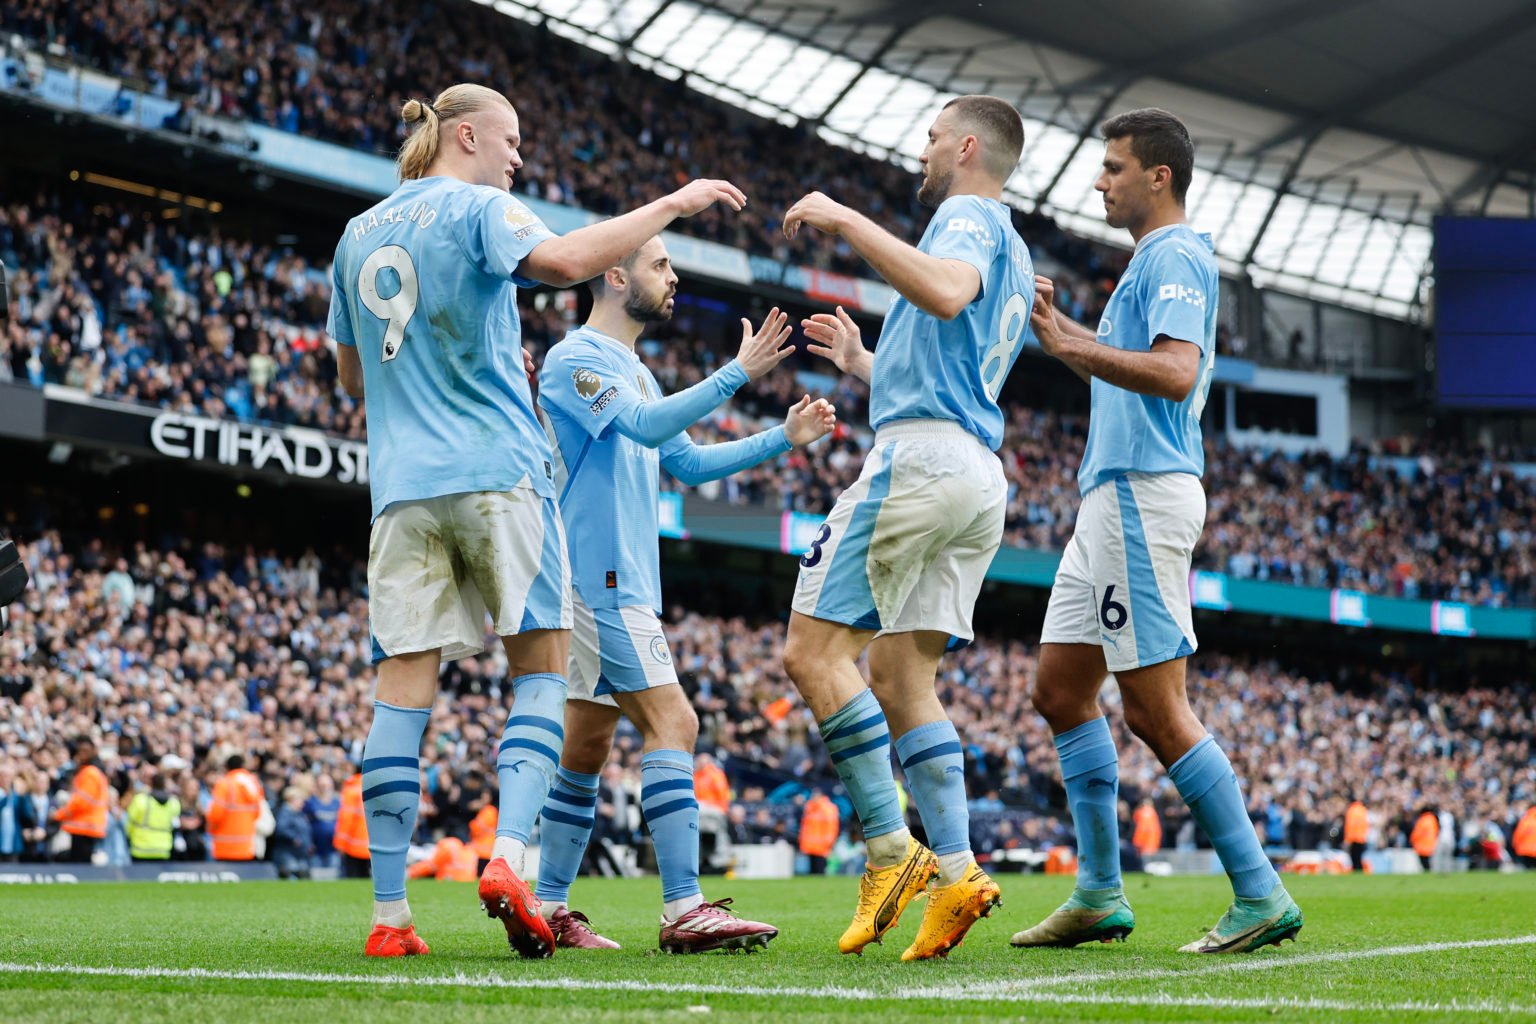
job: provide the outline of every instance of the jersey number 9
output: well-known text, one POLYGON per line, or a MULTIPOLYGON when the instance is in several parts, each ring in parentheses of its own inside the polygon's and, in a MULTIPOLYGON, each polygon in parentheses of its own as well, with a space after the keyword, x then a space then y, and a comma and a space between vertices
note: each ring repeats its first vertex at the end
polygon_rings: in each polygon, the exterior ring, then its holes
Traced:
POLYGON ((385 245, 372 252, 361 267, 357 283, 358 295, 364 307, 387 324, 382 345, 381 362, 391 361, 398 354, 404 339, 406 328, 417 308, 419 292, 418 278, 409 252, 399 245, 385 245), (388 298, 380 294, 378 277, 385 268, 393 270, 398 282, 398 287, 388 298))

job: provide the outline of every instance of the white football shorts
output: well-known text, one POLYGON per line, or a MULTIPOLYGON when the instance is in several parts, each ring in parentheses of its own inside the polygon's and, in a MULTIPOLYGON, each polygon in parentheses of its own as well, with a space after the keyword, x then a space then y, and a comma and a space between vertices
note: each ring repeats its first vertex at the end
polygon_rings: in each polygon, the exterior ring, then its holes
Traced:
POLYGON ((840 496, 810 549, 803 555, 792 608, 802 614, 884 634, 930 630, 950 633, 953 644, 973 639, 972 614, 986 573, 1001 542, 1005 518, 1007 486, 1001 464, 993 452, 956 422, 940 420, 903 420, 880 428, 857 481, 840 496))
POLYGON ((572 622, 570 571, 563 527, 557 503, 522 485, 505 492, 471 492, 392 504, 373 521, 368 565, 370 622, 375 663, 393 655, 437 649, 447 661, 483 652, 487 612, 497 637, 541 629, 570 629, 572 622))
POLYGON ((1084 496, 1073 535, 1065 549, 1051 592, 1040 642, 1101 645, 1110 672, 1146 667, 1192 654, 1198 648, 1192 622, 1189 579, 1193 551, 1203 528, 1206 511, 1205 493, 1198 477, 1188 473, 1126 474, 1096 487, 1084 496))

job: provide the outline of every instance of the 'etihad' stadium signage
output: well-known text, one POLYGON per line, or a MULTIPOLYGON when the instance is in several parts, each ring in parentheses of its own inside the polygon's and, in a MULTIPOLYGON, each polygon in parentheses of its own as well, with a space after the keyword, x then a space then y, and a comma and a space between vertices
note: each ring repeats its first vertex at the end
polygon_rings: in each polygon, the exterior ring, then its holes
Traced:
POLYGON ((277 471, 308 479, 331 479, 344 484, 368 485, 367 444, 334 438, 316 430, 294 427, 272 428, 168 412, 156 416, 150 427, 150 443, 158 453, 172 458, 215 462, 227 466, 247 466, 255 470, 277 471))

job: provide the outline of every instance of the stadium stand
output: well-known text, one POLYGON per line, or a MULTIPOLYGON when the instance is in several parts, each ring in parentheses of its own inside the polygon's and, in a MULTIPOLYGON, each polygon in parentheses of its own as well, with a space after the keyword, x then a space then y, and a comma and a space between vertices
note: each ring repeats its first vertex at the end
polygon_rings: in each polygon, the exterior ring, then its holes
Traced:
MULTIPOLYGON (((11 631, 0 638, 0 777, 47 809, 68 796, 70 739, 97 737, 104 767, 118 794, 130 794, 159 770, 171 775, 187 806, 203 808, 229 754, 245 754, 273 799, 291 785, 309 792, 323 773, 340 787, 361 755, 372 683, 362 563, 183 539, 165 548, 95 536, 70 544, 52 530, 23 546, 36 585, 13 610, 11 631)), ((1250 813, 1276 850, 1339 846, 1345 806, 1358 796, 1373 810, 1374 847, 1404 847, 1417 814, 1427 805, 1452 811, 1464 842, 1475 848, 1492 826, 1508 837, 1536 796, 1532 681, 1448 690, 1410 675, 1345 664, 1329 677, 1310 676, 1281 662, 1201 653, 1190 679, 1196 710, 1245 762, 1250 813)), ((782 672, 780 624, 674 609, 668 627, 678 671, 701 720, 701 749, 716 753, 736 782, 741 833, 749 842, 792 836, 809 780, 832 791, 837 784, 808 714, 796 703, 773 708, 793 691, 782 672)), ((992 637, 959 652, 945 665, 940 692, 965 738, 968 785, 977 808, 978 849, 1046 849, 1065 836, 1058 770, 1046 728, 1027 703, 1037 649, 1029 642, 992 637)), ((464 839, 487 790, 485 757, 501 721, 505 667, 499 651, 449 667, 422 757, 426 797, 421 835, 452 834, 464 839)), ((1166 847, 1196 844, 1181 803, 1152 755, 1125 731, 1113 688, 1104 695, 1119 734, 1125 839, 1130 840, 1130 808, 1149 797, 1162 815, 1166 847)), ((639 744, 623 733, 608 784, 638 804, 639 744)), ((633 842, 637 821, 605 820, 600 833, 633 842)), ((120 837, 124 800, 113 811, 112 837, 120 837)))
MULTIPOLYGON (((155 222, 127 203, 87 205, 54 194, 0 209, 0 259, 19 269, 11 288, 16 314, 0 341, 0 378, 76 387, 85 391, 209 416, 318 427, 346 436, 363 437, 362 407, 342 393, 322 329, 330 291, 327 271, 292 251, 155 222)), ((1234 576, 1496 607, 1536 605, 1536 469, 1503 460, 1529 454, 1392 440, 1359 446, 1340 459, 1318 452, 1299 456, 1238 446, 1207 437, 1207 478, 1211 504, 1196 563, 1234 576)), ((1024 547, 1061 549, 1070 535, 1078 500, 1075 472, 1087 434, 1087 418, 1014 403, 1002 456, 1011 486, 1007 542, 1024 547)), ((844 428, 832 441, 701 489, 707 497, 820 513, 858 476, 868 433, 844 428)), ((731 333, 686 336, 686 324, 668 326, 641 351, 669 392, 695 383, 732 352, 731 333)), ((700 439, 725 440, 758 428, 760 418, 777 419, 802 389, 832 378, 806 379, 785 368, 743 390, 728 413, 715 417, 700 439)), ((536 356, 563 334, 566 321, 553 305, 524 304, 525 337, 536 356)), ((861 427, 867 389, 846 378, 829 389, 845 426, 861 427)))

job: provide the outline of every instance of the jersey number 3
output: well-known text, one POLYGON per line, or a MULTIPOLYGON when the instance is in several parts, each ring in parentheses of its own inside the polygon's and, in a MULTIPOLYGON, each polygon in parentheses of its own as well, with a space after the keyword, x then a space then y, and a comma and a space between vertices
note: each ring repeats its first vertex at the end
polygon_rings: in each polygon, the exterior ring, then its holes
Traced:
POLYGON ((394 359, 404 341, 406 328, 417 308, 419 292, 418 278, 409 252, 399 245, 385 245, 372 252, 361 266, 357 284, 358 295, 365 308, 386 323, 381 355, 382 363, 394 359), (398 283, 388 297, 380 293, 380 276, 385 269, 392 270, 398 283))
POLYGON ((1021 293, 1014 293, 1005 304, 1000 318, 998 338, 995 343, 985 354, 981 368, 983 386, 989 398, 996 401, 1009 368, 1027 329, 1030 308, 1028 299, 1021 293))

